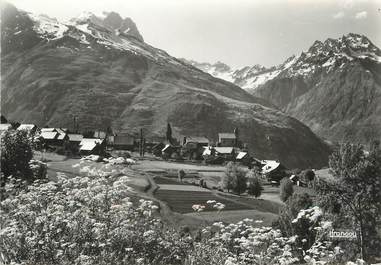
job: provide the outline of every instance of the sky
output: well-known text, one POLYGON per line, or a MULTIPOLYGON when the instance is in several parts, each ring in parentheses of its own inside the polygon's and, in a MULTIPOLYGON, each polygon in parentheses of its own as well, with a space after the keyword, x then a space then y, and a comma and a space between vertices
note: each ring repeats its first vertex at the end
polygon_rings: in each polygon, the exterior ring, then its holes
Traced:
POLYGON ((328 38, 337 38, 351 32, 366 35, 376 46, 381 47, 381 0, 105 0, 7 0, 18 8, 27 11, 39 14, 43 14, 63 20, 75 17, 85 10, 99 15, 104 11, 116 11, 123 17, 129 17, 133 19, 146 42, 156 47, 167 51, 170 55, 180 58, 192 59, 201 62, 213 62, 221 61, 233 67, 241 67, 249 65, 260 64, 268 67, 279 64, 292 55, 298 55, 312 45, 315 40, 323 41, 328 38))

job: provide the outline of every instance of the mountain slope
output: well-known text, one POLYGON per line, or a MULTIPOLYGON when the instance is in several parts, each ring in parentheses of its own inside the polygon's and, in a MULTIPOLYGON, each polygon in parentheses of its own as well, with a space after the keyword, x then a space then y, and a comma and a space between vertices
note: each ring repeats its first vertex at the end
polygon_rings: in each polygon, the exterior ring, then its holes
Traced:
POLYGON ((264 98, 288 114, 298 119, 309 126, 312 130, 320 136, 335 141, 350 141, 366 143, 375 138, 380 138, 381 131, 381 51, 367 37, 357 34, 349 34, 338 39, 328 39, 324 42, 317 41, 305 52, 298 56, 292 56, 279 66, 268 69, 257 66, 242 68, 243 75, 239 75, 240 71, 236 70, 231 70, 229 66, 219 67, 205 63, 201 64, 191 61, 192 65, 215 76, 232 82, 256 96, 264 98), (250 70, 245 72, 245 68, 250 70))
POLYGON ((253 94, 267 99, 290 115, 300 120, 311 127, 314 132, 323 137, 336 141, 348 140, 358 142, 367 143, 375 138, 379 138, 381 134, 381 51, 367 37, 356 34, 349 34, 338 39, 328 39, 324 42, 316 41, 306 53, 302 53, 286 70, 281 70, 276 77, 254 90, 253 94))
POLYGON ((120 24, 106 23, 104 18, 88 14, 64 23, 48 17, 29 14, 8 5, 2 10, 1 34, 2 38, 2 84, 1 97, 2 113, 12 120, 53 126, 72 127, 73 118, 77 117, 81 130, 96 129, 104 130, 110 126, 115 130, 122 130, 134 133, 143 127, 146 135, 164 135, 167 121, 171 123, 175 134, 190 135, 204 135, 215 141, 218 132, 232 131, 234 127, 239 127, 242 140, 249 144, 250 151, 259 158, 279 159, 289 167, 320 167, 326 164, 329 150, 325 144, 310 131, 308 127, 274 109, 264 100, 254 97, 235 85, 213 77, 145 43, 136 29, 133 36, 120 29, 120 24))

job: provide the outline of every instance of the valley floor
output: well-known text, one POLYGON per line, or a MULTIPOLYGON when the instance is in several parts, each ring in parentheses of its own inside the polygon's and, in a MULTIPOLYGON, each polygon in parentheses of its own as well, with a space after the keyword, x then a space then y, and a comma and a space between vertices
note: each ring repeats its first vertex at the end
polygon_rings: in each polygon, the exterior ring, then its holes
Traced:
POLYGON ((184 163, 165 161, 160 161, 146 158, 141 160, 136 157, 137 163, 131 166, 106 164, 102 162, 85 161, 78 158, 69 158, 52 153, 35 153, 35 158, 46 161, 48 165, 48 174, 50 179, 55 180, 58 174, 63 173, 69 177, 82 176, 89 176, 95 172, 107 171, 113 174, 120 174, 127 175, 131 180, 131 192, 138 197, 151 199, 160 205, 160 213, 165 221, 175 226, 187 226, 194 230, 202 225, 206 225, 216 221, 237 222, 246 218, 253 219, 258 226, 269 225, 277 218, 280 209, 283 205, 279 197, 279 187, 273 187, 269 185, 264 185, 264 190, 259 200, 247 195, 240 196, 216 190, 216 188, 225 169, 223 166, 212 166, 193 163, 184 163), (220 212, 205 202, 212 200, 226 205, 220 212), (184 170, 186 175, 181 183, 177 178, 177 173, 180 169, 184 170), (196 204, 204 205, 205 209, 201 212, 196 212, 191 207, 196 204), (201 177, 205 180, 207 188, 199 187, 197 183, 201 177))

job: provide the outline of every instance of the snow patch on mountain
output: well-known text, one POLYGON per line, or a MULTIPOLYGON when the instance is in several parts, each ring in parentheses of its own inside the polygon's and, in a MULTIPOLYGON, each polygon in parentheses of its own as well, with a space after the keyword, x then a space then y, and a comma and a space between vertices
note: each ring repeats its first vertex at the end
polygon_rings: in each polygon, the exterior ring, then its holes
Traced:
POLYGON ((34 31, 39 34, 41 38, 49 40, 56 40, 67 36, 76 39, 90 49, 94 45, 103 45, 108 49, 113 48, 130 52, 134 54, 140 54, 150 58, 156 62, 169 62, 176 65, 182 64, 179 60, 169 55, 164 51, 153 47, 145 43, 139 33, 134 22, 130 18, 122 19, 119 14, 112 12, 108 13, 104 12, 102 16, 97 16, 90 12, 82 12, 79 16, 68 21, 62 21, 43 15, 38 15, 31 13, 26 13, 34 23, 34 31), (106 18, 108 19, 106 24, 106 18))
POLYGON ((281 71, 279 70, 275 70, 265 73, 256 75, 246 80, 245 85, 242 86, 243 89, 254 89, 268 81, 278 76, 281 71))
POLYGON ((65 24, 59 23, 56 19, 48 17, 49 16, 43 15, 37 15, 30 13, 28 13, 29 17, 35 22, 35 25, 34 30, 38 33, 51 39, 58 39, 63 37, 65 32, 69 29, 65 24))

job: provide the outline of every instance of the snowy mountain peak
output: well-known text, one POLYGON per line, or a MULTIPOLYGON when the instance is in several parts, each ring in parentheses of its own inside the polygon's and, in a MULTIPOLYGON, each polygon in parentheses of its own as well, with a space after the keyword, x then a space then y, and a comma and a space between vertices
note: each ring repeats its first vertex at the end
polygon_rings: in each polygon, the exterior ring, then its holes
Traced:
POLYGON ((170 63, 176 65, 184 65, 173 57, 169 55, 164 51, 153 47, 144 42, 134 22, 129 18, 122 18, 117 13, 113 12, 104 13, 103 16, 98 16, 90 12, 84 12, 79 16, 68 21, 62 21, 43 15, 39 15, 19 10, 12 5, 8 5, 2 8, 2 38, 6 36, 7 41, 2 46, 2 52, 7 52, 26 49, 34 46, 42 40, 49 42, 53 42, 52 45, 58 45, 58 47, 71 50, 75 52, 82 49, 96 50, 103 49, 111 50, 113 49, 125 51, 134 54, 139 54, 158 63, 170 63), (66 38, 71 41, 65 41, 66 38))
POLYGON ((192 61, 192 65, 216 77, 232 82, 241 87, 247 90, 254 90, 263 85, 268 81, 278 77, 282 78, 295 77, 309 78, 316 72, 323 72, 327 73, 336 69, 341 69, 345 64, 353 61, 366 59, 377 63, 381 62, 381 53, 379 48, 372 44, 370 40, 365 36, 358 34, 350 33, 337 39, 328 38, 324 42, 317 40, 312 44, 308 50, 303 52, 298 56, 294 55, 290 57, 282 64, 270 68, 266 68, 260 65, 248 66, 238 69, 232 69, 225 64, 219 62, 213 65, 206 63, 200 64, 196 62, 192 61))
POLYGON ((232 70, 228 65, 222 62, 218 61, 212 66, 214 66, 216 71, 224 72, 228 72, 232 70))
POLYGON ((93 24, 91 25, 97 29, 108 30, 114 33, 119 36, 120 35, 129 37, 133 37, 140 41, 144 42, 143 38, 138 30, 136 25, 131 18, 122 18, 118 13, 114 12, 103 12, 102 15, 96 15, 90 12, 83 12, 77 17, 69 21, 75 25, 93 24))
POLYGON ((85 11, 81 12, 77 17, 71 19, 71 21, 79 23, 83 22, 87 22, 87 21, 92 19, 92 18, 96 17, 95 14, 92 13, 87 11, 85 11))
POLYGON ((380 56, 381 54, 380 49, 371 42, 367 37, 363 35, 350 33, 351 34, 346 35, 341 38, 342 40, 346 45, 348 47, 356 51, 375 53, 380 56))
POLYGON ((222 62, 218 61, 214 64, 206 63, 200 63, 194 60, 180 59, 183 61, 213 76, 233 83, 246 89, 246 79, 260 73, 265 72, 270 70, 258 64, 251 66, 247 66, 240 68, 233 68, 222 62))

